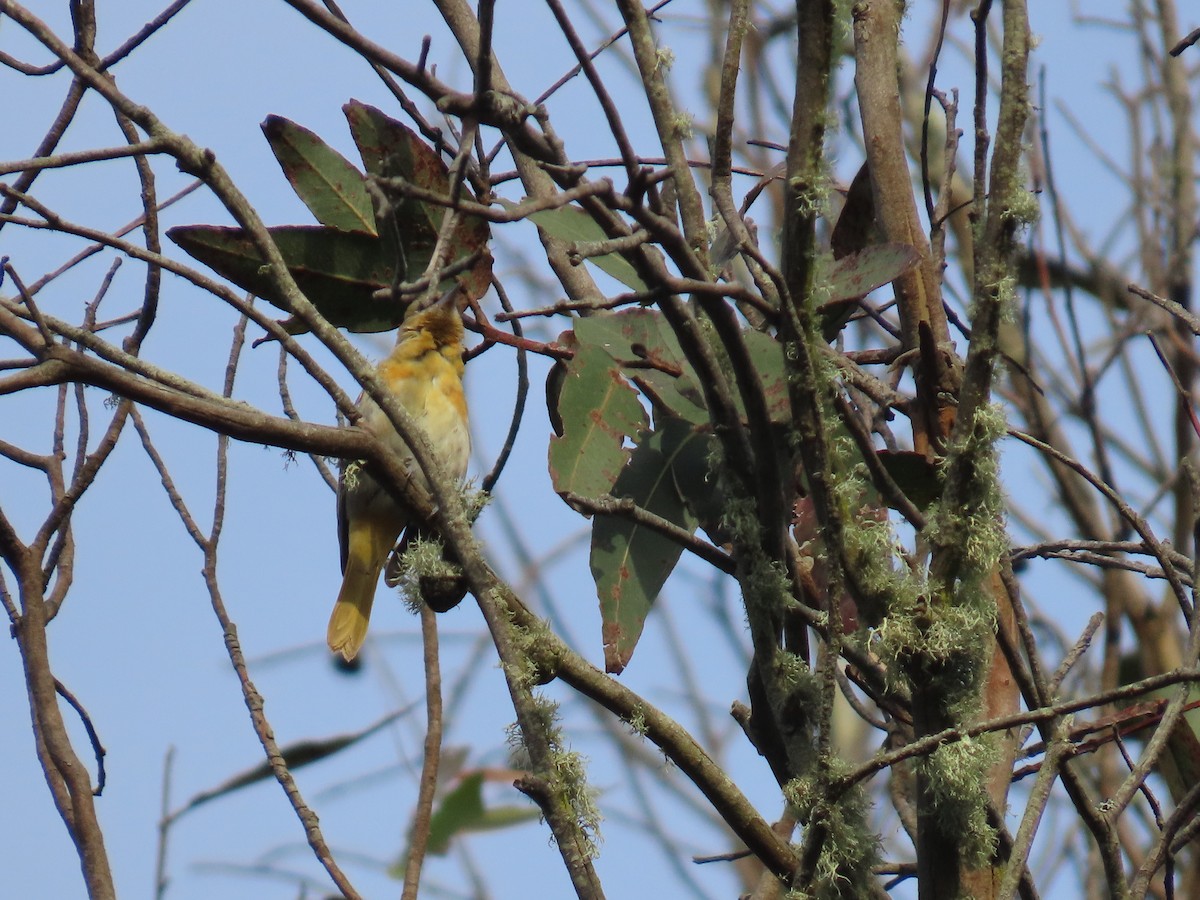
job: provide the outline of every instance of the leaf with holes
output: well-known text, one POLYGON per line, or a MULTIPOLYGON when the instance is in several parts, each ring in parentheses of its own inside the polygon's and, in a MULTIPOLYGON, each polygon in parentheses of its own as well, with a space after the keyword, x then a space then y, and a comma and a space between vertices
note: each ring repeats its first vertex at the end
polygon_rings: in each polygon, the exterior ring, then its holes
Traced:
POLYGON ((579 342, 600 346, 621 366, 624 374, 638 386, 654 405, 657 414, 675 415, 699 424, 708 422, 706 407, 692 370, 683 353, 674 332, 668 327, 661 313, 647 309, 632 309, 613 314, 601 314, 579 319, 575 324, 575 333, 579 342))
POLYGON ((562 435, 551 438, 549 452, 549 470, 555 490, 561 493, 570 492, 593 498, 605 495, 612 489, 629 456, 625 440, 639 435, 647 426, 646 416, 634 390, 622 376, 618 367, 601 347, 581 345, 565 367, 557 393, 557 414, 562 424, 562 435))

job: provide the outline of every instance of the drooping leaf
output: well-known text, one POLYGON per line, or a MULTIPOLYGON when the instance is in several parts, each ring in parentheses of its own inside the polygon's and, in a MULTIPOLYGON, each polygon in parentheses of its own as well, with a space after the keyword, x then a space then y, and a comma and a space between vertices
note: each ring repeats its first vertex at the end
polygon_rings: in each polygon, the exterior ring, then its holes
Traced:
POLYGON ((831 247, 834 258, 839 259, 860 251, 877 240, 879 230, 876 222, 873 189, 868 161, 864 161, 854 177, 847 191, 845 203, 831 234, 831 247))
MULTIPOLYGON (((389 261, 380 251, 380 240, 368 234, 338 231, 320 226, 276 226, 269 229, 298 287, 331 323, 358 332, 374 332, 395 329, 403 320, 404 306, 374 299, 371 294, 392 284, 393 272, 389 261)), ((168 236, 193 257, 201 261, 238 286, 253 293, 288 313, 289 309, 270 283, 262 256, 241 228, 210 226, 180 226, 168 230, 168 236)))
MULTIPOLYGON (((1200 780, 1200 688, 1193 684, 1188 690, 1187 702, 1182 716, 1177 720, 1167 740, 1166 750, 1157 760, 1155 770, 1165 781, 1173 802, 1180 803, 1200 780)), ((1169 686, 1149 692, 1139 701, 1118 702, 1115 716, 1121 719, 1110 724, 1103 716, 1097 723, 1099 733, 1113 732, 1149 740, 1150 732, 1141 728, 1160 728, 1162 715, 1177 690, 1178 686, 1169 686), (1134 731, 1132 726, 1136 723, 1143 726, 1134 731)), ((1142 654, 1134 652, 1122 656, 1118 668, 1118 682, 1123 685, 1135 682, 1147 676, 1142 654)))
POLYGON ((427 851, 436 855, 444 855, 449 849, 452 838, 461 832, 468 830, 482 819, 484 811, 482 792, 483 775, 477 772, 465 776, 456 787, 444 796, 430 817, 427 851))
MULTIPOLYGON (((557 359, 554 363, 547 375, 545 390, 547 412, 555 436, 562 437, 564 433, 564 425, 559 410, 561 393, 568 373, 568 364, 569 360, 557 359)), ((568 330, 561 333, 556 340, 556 344, 573 350, 577 345, 573 330, 568 330)))
POLYGON ((668 420, 656 421, 656 431, 661 433, 664 446, 671 460, 672 474, 677 491, 693 517, 715 543, 721 546, 729 541, 722 524, 722 519, 728 508, 727 497, 715 476, 710 460, 719 450, 719 440, 711 431, 683 427, 668 420))
POLYGON ((307 129, 285 118, 270 115, 261 126, 275 156, 297 195, 321 224, 339 230, 377 234, 374 211, 361 173, 339 153, 307 129))
POLYGON ((1200 705, 1200 690, 1194 685, 1189 689, 1188 702, 1189 707, 1177 723, 1168 740, 1168 748, 1160 764, 1161 771, 1174 801, 1179 804, 1200 781, 1200 705))
MULTIPOLYGON (((568 205, 556 209, 544 210, 532 213, 529 218, 548 234, 563 241, 583 243, 607 240, 607 236, 599 225, 582 209, 568 205)), ((588 261, 634 291, 647 291, 648 287, 638 274, 634 266, 618 253, 610 253, 599 256, 589 257, 588 261)))
MULTIPOLYGON (((345 749, 374 734, 412 710, 410 706, 386 716, 372 724, 356 732, 319 739, 307 739, 296 741, 280 748, 280 753, 290 769, 295 770, 328 757, 345 749)), ((173 815, 178 816, 213 799, 217 799, 242 788, 275 777, 275 772, 270 763, 264 761, 231 777, 218 786, 193 795, 185 805, 173 815)))
MULTIPOLYGON (((368 174, 385 178, 400 178, 417 187, 449 199, 450 185, 448 168, 440 156, 414 132, 374 107, 352 100, 342 108, 368 174)), ((381 232, 389 228, 398 238, 408 256, 407 279, 417 278, 428 263, 446 212, 446 206, 409 197, 393 206, 387 223, 380 223, 381 232)), ((491 279, 491 258, 485 249, 491 233, 488 222, 477 216, 459 213, 451 240, 447 264, 453 264, 478 253, 480 258, 458 279, 472 299, 483 296, 489 288, 491 279)), ((475 199, 464 186, 463 197, 469 201, 475 199)), ((448 279, 442 283, 446 290, 453 282, 448 279)))
MULTIPOLYGON (((761 382, 770 420, 774 424, 788 424, 791 420, 791 411, 784 366, 783 347, 773 336, 753 329, 744 331, 744 339, 750 357, 761 382)), ((742 410, 741 396, 735 393, 735 401, 742 410)))
MULTIPOLYGON (((339 231, 321 226, 277 226, 269 229, 293 277, 304 294, 333 324, 357 331, 381 331, 396 328, 403 318, 404 310, 400 305, 374 300, 371 293, 391 285, 393 274, 389 261, 380 253, 380 241, 369 234, 339 231)), ((181 226, 168 230, 168 236, 193 257, 208 265, 233 283, 261 297, 284 311, 290 311, 269 280, 263 258, 242 229, 216 226, 181 226)))
POLYGON ((646 416, 634 390, 622 376, 618 367, 602 348, 595 346, 580 346, 566 367, 559 390, 556 411, 562 423, 562 435, 551 438, 549 452, 549 470, 555 490, 593 497, 605 495, 611 490, 630 453, 624 446, 626 439, 638 435, 646 426, 646 416))
MULTIPOLYGON (((683 551, 680 545, 659 533, 626 518, 602 514, 596 516, 593 526, 590 561, 600 603, 606 671, 619 674, 628 664, 643 630, 646 616, 683 551)), ((677 492, 672 473, 672 461, 680 443, 676 440, 665 440, 662 432, 652 434, 636 448, 613 488, 614 496, 631 499, 639 506, 679 526, 689 533, 695 531, 696 523, 677 492)), ((678 419, 676 428, 691 430, 691 426, 678 419)))
POLYGON ((489 808, 485 806, 482 789, 485 774, 480 771, 467 774, 456 787, 442 797, 440 802, 430 817, 427 850, 434 855, 445 855, 450 849, 453 839, 463 834, 507 827, 538 819, 540 812, 536 807, 509 805, 489 808))

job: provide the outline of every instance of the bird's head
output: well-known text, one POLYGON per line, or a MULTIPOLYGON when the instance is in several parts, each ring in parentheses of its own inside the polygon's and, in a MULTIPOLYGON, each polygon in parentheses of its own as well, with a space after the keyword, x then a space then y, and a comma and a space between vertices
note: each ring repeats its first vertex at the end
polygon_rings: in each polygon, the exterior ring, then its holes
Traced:
POLYGON ((426 334, 437 348, 456 346, 462 343, 464 335, 463 323, 457 307, 458 288, 456 286, 432 305, 418 312, 409 315, 402 327, 402 339, 410 334, 426 334))

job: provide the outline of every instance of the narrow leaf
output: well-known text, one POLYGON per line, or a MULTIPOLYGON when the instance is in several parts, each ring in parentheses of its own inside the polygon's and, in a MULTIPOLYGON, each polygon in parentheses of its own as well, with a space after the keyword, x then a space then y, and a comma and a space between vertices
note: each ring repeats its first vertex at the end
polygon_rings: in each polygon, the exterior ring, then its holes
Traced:
POLYGON ((374 212, 362 175, 350 162, 311 131, 285 118, 273 115, 267 117, 261 126, 284 173, 297 195, 320 223, 334 229, 377 234, 374 212))
MULTIPOLYGON (((568 205, 556 209, 534 212, 529 216, 540 228, 553 237, 570 242, 594 242, 608 239, 603 230, 583 209, 568 205)), ((636 291, 647 291, 648 287, 638 274, 634 266, 617 252, 588 258, 590 262, 626 286, 636 291)))
MULTIPOLYGON (((768 334, 751 329, 744 332, 744 340, 755 369, 759 376, 767 406, 770 421, 776 424, 789 424, 791 420, 791 410, 784 365, 783 348, 779 341, 768 334)), ((735 392, 735 402, 745 417, 740 395, 735 392)))
POLYGON ((719 441, 711 431, 703 431, 694 427, 684 428, 683 424, 665 420, 656 422, 656 429, 663 434, 664 445, 671 459, 672 474, 677 491, 693 517, 716 544, 723 545, 729 541, 721 522, 728 508, 727 497, 715 476, 711 460, 719 451, 719 441))
MULTIPOLYGON (((322 739, 300 740, 280 748, 280 753, 289 769, 294 770, 326 758, 368 737, 413 710, 411 705, 386 716, 367 727, 355 732, 322 739)), ((273 778, 275 773, 270 764, 265 761, 233 776, 214 788, 195 794, 180 810, 172 815, 176 818, 202 804, 263 780, 273 778)))
MULTIPOLYGON (((449 171, 442 158, 413 131, 375 107, 353 100, 342 107, 368 174, 386 178, 398 178, 448 199, 450 195, 449 171)), ((427 266, 446 211, 446 206, 407 198, 390 210, 389 221, 379 227, 394 231, 408 258, 406 279, 416 279, 427 266)), ((456 279, 473 299, 483 297, 491 283, 491 256, 485 251, 491 232, 488 222, 477 216, 460 213, 449 242, 450 252, 446 264, 452 264, 478 253, 479 259, 456 279)), ((470 192, 463 187, 464 199, 475 200, 470 192)), ((442 282, 443 290, 455 282, 448 279, 442 282)))
MULTIPOLYGON (((378 332, 396 328, 403 319, 404 309, 400 304, 374 300, 371 294, 392 284, 393 270, 378 238, 364 233, 338 231, 320 226, 279 226, 268 228, 300 290, 331 323, 358 332, 378 332)), ((287 312, 291 312, 269 280, 263 259, 242 229, 213 226, 182 226, 170 229, 167 235, 187 252, 235 284, 287 312)))
MULTIPOLYGON (((600 602, 606 670, 611 673, 620 673, 629 662, 642 632, 651 607, 682 553, 680 545, 657 532, 624 518, 597 514, 593 527, 590 563, 600 602)), ((635 449, 628 465, 621 473, 613 490, 615 496, 632 498, 637 505, 691 532, 696 528, 696 521, 687 510, 675 487, 671 467, 680 442, 673 437, 665 441, 663 433, 653 433, 635 449)), ((674 420, 679 428, 691 431, 691 425, 674 420)))

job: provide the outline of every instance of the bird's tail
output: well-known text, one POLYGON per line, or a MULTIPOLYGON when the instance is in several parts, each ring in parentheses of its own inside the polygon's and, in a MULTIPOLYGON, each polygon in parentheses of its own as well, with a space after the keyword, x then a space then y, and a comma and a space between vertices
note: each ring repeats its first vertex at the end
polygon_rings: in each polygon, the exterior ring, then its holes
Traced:
POLYGON ((385 530, 368 528, 352 529, 342 586, 329 621, 327 632, 328 647, 334 652, 341 654, 346 661, 354 660, 365 640, 376 588, 385 559, 396 539, 385 530))

